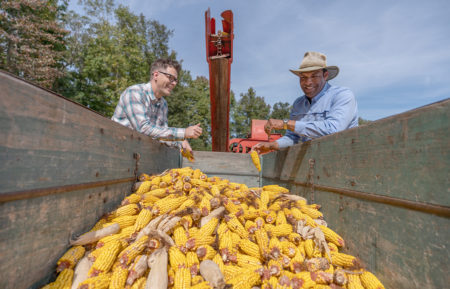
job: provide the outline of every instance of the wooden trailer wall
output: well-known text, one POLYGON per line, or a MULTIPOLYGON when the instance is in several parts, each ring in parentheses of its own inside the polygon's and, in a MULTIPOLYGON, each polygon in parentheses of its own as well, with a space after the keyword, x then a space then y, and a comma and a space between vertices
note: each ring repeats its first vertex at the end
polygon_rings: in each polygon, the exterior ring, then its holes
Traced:
POLYGON ((374 122, 363 126, 313 140, 263 157, 263 168, 262 181, 263 185, 275 183, 286 186, 296 193, 305 197, 311 202, 322 205, 321 209, 328 224, 345 239, 347 252, 361 258, 369 270, 381 279, 386 288, 447 288, 450 283, 450 212, 449 155, 450 141, 449 132, 450 100, 447 100, 374 122))
POLYGON ((68 248, 70 238, 90 229, 101 216, 118 205, 125 195, 129 194, 131 187, 139 173, 160 173, 166 169, 180 166, 179 152, 175 149, 171 149, 148 137, 133 131, 71 101, 5 73, 0 72, 0 260, 0 288, 37 288, 46 283, 54 270, 56 262, 68 248))

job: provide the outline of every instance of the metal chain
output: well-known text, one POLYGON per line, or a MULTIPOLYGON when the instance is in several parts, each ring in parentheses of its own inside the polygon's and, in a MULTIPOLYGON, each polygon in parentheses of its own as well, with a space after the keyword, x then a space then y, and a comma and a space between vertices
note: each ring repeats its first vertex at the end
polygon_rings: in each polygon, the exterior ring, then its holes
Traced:
POLYGON ((315 160, 313 159, 309 159, 309 167, 308 180, 308 184, 310 188, 311 199, 311 203, 314 203, 314 191, 315 193, 314 186, 314 176, 315 160))
POLYGON ((217 33, 218 38, 214 43, 217 48, 217 54, 215 55, 219 56, 222 56, 222 47, 223 47, 221 38, 222 36, 222 32, 220 31, 218 31, 218 35, 217 33))

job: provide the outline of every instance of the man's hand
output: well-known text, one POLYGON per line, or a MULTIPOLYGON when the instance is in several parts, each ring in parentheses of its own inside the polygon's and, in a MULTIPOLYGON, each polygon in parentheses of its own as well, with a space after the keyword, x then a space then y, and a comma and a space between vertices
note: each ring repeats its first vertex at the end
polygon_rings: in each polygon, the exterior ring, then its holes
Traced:
POLYGON ((202 128, 200 126, 200 122, 199 124, 192 126, 187 127, 185 130, 185 138, 198 138, 202 133, 202 128))
POLYGON ((284 128, 284 124, 283 120, 275 119, 269 119, 266 124, 265 123, 264 129, 267 135, 270 136, 272 130, 281 130, 284 128))
POLYGON ((273 142, 263 142, 259 143, 252 147, 252 150, 254 150, 258 152, 258 154, 262 154, 268 152, 272 150, 278 150, 279 148, 279 146, 277 142, 275 141, 273 142))

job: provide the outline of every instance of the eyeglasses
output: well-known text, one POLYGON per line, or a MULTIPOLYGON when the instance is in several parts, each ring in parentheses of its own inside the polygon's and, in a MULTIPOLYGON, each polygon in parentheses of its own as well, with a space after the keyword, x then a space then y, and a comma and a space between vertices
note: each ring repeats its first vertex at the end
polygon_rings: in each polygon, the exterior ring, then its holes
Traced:
POLYGON ((168 77, 169 81, 172 82, 178 82, 178 81, 177 77, 173 76, 173 75, 162 71, 158 71, 158 72, 163 74, 168 77))

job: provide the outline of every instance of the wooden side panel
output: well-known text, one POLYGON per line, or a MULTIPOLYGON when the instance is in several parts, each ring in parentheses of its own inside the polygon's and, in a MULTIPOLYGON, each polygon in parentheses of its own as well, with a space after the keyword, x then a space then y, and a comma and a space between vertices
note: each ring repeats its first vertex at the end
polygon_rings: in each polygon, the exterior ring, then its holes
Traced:
POLYGON ((194 151, 195 162, 190 162, 184 158, 183 159, 182 167, 191 167, 194 169, 199 169, 209 177, 216 176, 230 180, 232 182, 243 183, 250 187, 259 186, 259 173, 253 164, 253 163, 249 154, 230 153, 220 152, 194 151))
POLYGON ((169 148, 146 136, 133 131, 66 99, 4 73, 0 73, 0 254, 2 261, 0 265, 0 288, 36 288, 48 280, 54 270, 57 259, 68 249, 69 239, 86 231, 104 214, 110 211, 118 205, 125 195, 129 194, 135 177, 135 172, 158 173, 168 168, 179 167, 179 150, 169 148), (8 197, 22 196, 12 201, 8 197), (133 157, 136 153, 140 156, 138 161, 133 157), (40 192, 38 197, 32 193, 40 192))
POLYGON ((449 180, 449 129, 450 99, 440 102, 339 133, 320 138, 292 147, 287 150, 274 153, 264 156, 263 184, 276 183, 287 186, 293 192, 306 197, 312 202, 322 205, 322 211, 329 226, 342 235, 347 242, 347 251, 354 255, 361 257, 367 268, 378 276, 387 288, 443 288, 449 283, 450 223, 448 215, 450 209, 449 180), (439 213, 431 213, 420 208, 439 208, 439 213), (405 206, 393 205, 391 199, 399 203, 414 204, 405 206), (313 191, 307 185, 313 183, 317 188, 313 191), (356 192, 353 196, 346 194, 347 191, 356 192), (368 200, 364 195, 374 197, 368 200))

